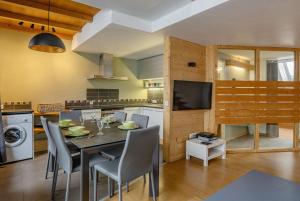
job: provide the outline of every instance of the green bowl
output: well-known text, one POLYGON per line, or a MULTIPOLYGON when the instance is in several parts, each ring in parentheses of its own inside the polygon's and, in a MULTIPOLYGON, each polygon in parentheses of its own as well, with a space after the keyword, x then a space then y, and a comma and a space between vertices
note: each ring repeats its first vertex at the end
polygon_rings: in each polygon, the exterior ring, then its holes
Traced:
POLYGON ((74 126, 72 127, 71 127, 68 129, 70 132, 75 134, 76 133, 83 133, 81 132, 85 130, 85 127, 83 126, 74 126))
POLYGON ((122 123, 123 127, 126 128, 131 129, 136 127, 136 123, 133 121, 126 121, 122 123))
POLYGON ((70 119, 63 119, 65 120, 60 120, 59 123, 60 126, 69 126, 72 122, 72 120, 70 119))

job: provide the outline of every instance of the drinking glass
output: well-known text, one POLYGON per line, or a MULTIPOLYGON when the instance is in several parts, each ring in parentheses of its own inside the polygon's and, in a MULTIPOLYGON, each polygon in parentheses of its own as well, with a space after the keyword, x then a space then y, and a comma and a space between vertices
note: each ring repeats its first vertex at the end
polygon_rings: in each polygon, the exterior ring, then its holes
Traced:
POLYGON ((103 127, 103 123, 101 119, 96 119, 96 124, 98 128, 98 131, 97 135, 104 135, 104 133, 102 131, 103 127))
POLYGON ((80 120, 80 122, 82 126, 84 125, 85 121, 85 120, 81 115, 80 120))

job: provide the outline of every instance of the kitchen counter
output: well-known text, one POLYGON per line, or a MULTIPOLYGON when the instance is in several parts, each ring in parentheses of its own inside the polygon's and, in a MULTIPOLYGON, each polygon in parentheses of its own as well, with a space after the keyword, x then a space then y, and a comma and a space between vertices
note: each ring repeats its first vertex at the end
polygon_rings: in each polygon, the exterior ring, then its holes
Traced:
POLYGON ((3 116, 4 115, 13 115, 24 114, 28 114, 33 113, 33 110, 29 109, 3 109, 5 110, 1 110, 3 116))
POLYGON ((132 104, 119 104, 101 105, 92 105, 74 106, 70 106, 67 108, 66 109, 77 110, 81 110, 98 109, 121 109, 127 107, 145 107, 156 108, 163 109, 163 104, 157 104, 145 103, 137 104, 139 103, 134 103, 132 104))

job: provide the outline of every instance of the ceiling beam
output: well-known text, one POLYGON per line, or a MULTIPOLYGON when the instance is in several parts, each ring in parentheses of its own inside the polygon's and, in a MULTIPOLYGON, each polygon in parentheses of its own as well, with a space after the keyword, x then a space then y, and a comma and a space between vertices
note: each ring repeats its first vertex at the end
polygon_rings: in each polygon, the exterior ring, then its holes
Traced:
MULTIPOLYGON (((91 22, 93 20, 93 16, 92 16, 78 12, 79 11, 72 11, 60 8, 54 6, 50 6, 50 12, 67 16, 79 19, 80 20, 87 22, 91 22)), ((48 11, 48 4, 45 4, 33 1, 23 0, 2 0, 0 1, 5 2, 13 5, 17 5, 21 6, 26 7, 37 9, 45 11, 48 11)))
MULTIPOLYGON (((8 29, 10 29, 18 31, 33 33, 41 33, 41 30, 39 29, 32 29, 28 27, 20 26, 6 23, 0 22, 0 27, 8 29)), ((64 39, 68 40, 72 40, 73 36, 71 35, 59 33, 55 33, 55 35, 57 35, 64 39)))
MULTIPOLYGON (((25 15, 21 14, 14 13, 2 10, 0 10, 0 17, 17 20, 29 22, 47 26, 48 24, 48 20, 46 19, 39 18, 25 15)), ((81 31, 81 27, 63 23, 58 22, 49 20, 51 21, 50 22, 49 25, 57 28, 61 28, 77 32, 81 31)))

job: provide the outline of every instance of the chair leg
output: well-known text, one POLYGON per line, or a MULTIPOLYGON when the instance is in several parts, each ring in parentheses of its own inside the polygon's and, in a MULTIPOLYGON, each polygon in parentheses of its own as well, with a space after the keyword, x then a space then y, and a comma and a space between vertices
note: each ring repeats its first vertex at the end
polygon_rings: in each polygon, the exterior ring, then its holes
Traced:
POLYGON ((55 159, 54 166, 54 171, 52 183, 52 200, 54 200, 55 196, 56 185, 57 181, 58 174, 59 164, 58 165, 56 160, 55 159))
POLYGON ((93 182, 94 186, 94 192, 93 190, 94 196, 94 201, 97 201, 97 186, 98 178, 97 169, 96 171, 93 167, 93 172, 94 178, 93 182))
POLYGON ((129 192, 129 182, 126 182, 126 192, 129 192))
POLYGON ((109 176, 108 179, 108 194, 110 198, 113 197, 114 193, 114 182, 109 176))
POLYGON ((122 184, 120 181, 118 184, 119 197, 119 201, 122 201, 122 184))
POLYGON ((152 189, 152 193, 153 201, 156 201, 156 196, 155 191, 154 180, 153 171, 151 171, 150 174, 151 185, 152 189))
POLYGON ((67 176, 67 185, 66 190, 65 201, 68 201, 69 199, 70 184, 71 180, 71 173, 68 173, 67 176))
POLYGON ((48 179, 48 175, 50 162, 50 156, 51 158, 50 153, 48 150, 48 158, 47 163, 46 174, 45 179, 48 179))
POLYGON ((115 194, 115 182, 112 178, 111 180, 111 196, 113 197, 115 194))
POLYGON ((93 176, 94 168, 92 166, 90 169, 91 180, 93 181, 94 177, 93 176))
POLYGON ((146 183, 146 175, 143 176, 144 180, 144 186, 146 183))

